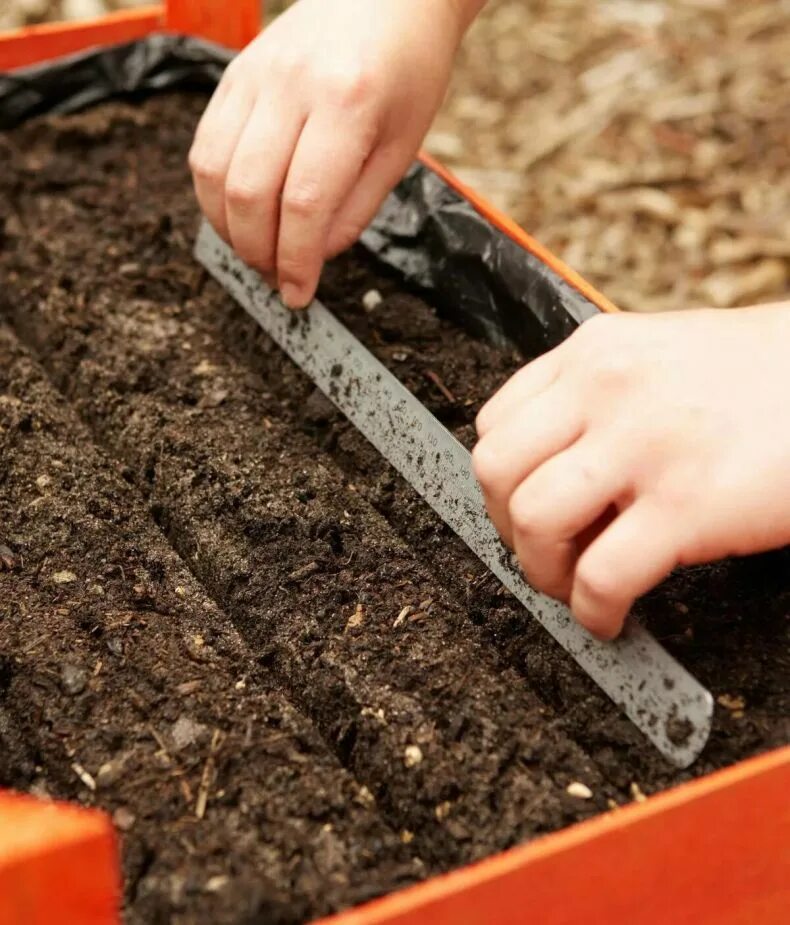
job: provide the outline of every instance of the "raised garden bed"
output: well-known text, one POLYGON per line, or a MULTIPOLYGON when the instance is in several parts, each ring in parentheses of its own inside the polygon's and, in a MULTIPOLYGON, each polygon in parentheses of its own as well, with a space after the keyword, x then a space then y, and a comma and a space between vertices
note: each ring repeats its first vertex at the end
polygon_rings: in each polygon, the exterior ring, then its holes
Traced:
MULTIPOLYGON (((128 916, 143 921, 213 914, 216 921, 303 921, 482 857, 790 740, 787 552, 685 572, 650 596, 640 610, 658 635, 720 700, 712 740, 690 772, 674 773, 351 428, 191 259, 198 218, 184 157, 205 98, 180 94, 32 122, 0 138, 0 404, 2 538, 8 570, 1 573, 0 784, 81 800, 111 809, 123 834, 128 916), (574 781, 590 788, 590 800, 566 792, 574 781)), ((321 296, 468 443, 475 409, 521 360, 464 334, 359 250, 328 267, 321 296), (384 300, 369 312, 362 297, 374 288, 384 300)))

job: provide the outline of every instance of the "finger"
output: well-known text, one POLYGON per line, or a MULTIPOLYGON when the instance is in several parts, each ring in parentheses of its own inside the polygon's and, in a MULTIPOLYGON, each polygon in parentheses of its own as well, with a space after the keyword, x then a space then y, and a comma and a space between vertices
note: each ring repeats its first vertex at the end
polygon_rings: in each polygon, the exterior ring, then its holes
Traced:
POLYGON ((570 596, 575 566, 580 550, 579 538, 594 527, 609 506, 617 501, 627 487, 627 477, 623 469, 612 463, 598 441, 582 438, 566 450, 544 462, 513 492, 508 507, 509 527, 517 557, 527 580, 534 587, 556 598, 567 601, 570 596))
POLYGON ((593 634, 606 639, 614 638, 621 630, 624 621, 635 600, 650 590, 672 571, 679 561, 679 539, 668 515, 649 499, 640 499, 622 512, 583 553, 577 564, 570 601, 575 617, 593 634))
POLYGON ((315 292, 324 258, 329 230, 333 216, 354 185, 370 152, 371 139, 366 138, 364 132, 355 132, 353 128, 339 133, 334 110, 327 109, 308 118, 297 144, 283 191, 277 249, 277 271, 282 298, 291 308, 301 308, 309 304, 315 292))
POLYGON ((288 170, 304 121, 300 112, 269 98, 259 98, 244 127, 228 170, 225 188, 225 212, 229 234, 234 250, 249 265, 267 274, 274 270, 279 219, 280 197, 288 170))
POLYGON ((579 403, 569 390, 556 386, 539 393, 532 401, 527 401, 482 438, 473 451, 474 470, 484 492, 489 514, 505 542, 512 546, 508 506, 512 493, 537 467, 572 444, 582 435, 584 424, 579 403))
POLYGON ((219 97, 215 104, 213 99, 201 122, 189 156, 189 161, 193 176, 196 194, 202 211, 217 233, 226 240, 230 241, 225 209, 225 186, 227 173, 237 144, 252 108, 253 103, 251 93, 239 85, 219 97))
POLYGON ((333 258, 356 242, 376 215, 383 201, 400 180, 415 154, 410 148, 392 144, 379 146, 365 163, 358 181, 333 219, 327 241, 326 255, 327 259, 333 258))
POLYGON ((527 401, 546 389, 557 380, 560 370, 559 359, 555 351, 550 351, 524 366, 507 381, 483 407, 477 415, 476 423, 477 433, 481 438, 502 420, 511 416, 514 410, 523 402, 527 401))

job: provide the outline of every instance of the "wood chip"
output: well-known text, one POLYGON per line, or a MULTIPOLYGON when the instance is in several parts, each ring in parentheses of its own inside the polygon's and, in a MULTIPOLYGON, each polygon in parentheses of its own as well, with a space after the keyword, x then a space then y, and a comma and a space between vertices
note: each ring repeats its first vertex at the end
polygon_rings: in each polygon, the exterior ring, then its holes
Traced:
POLYGON ((743 711, 745 707, 745 699, 741 696, 735 696, 725 693, 720 695, 716 699, 718 704, 730 711, 743 711))
POLYGON ((790 58, 790 7, 775 0, 695 0, 676 4, 654 0, 609 0, 594 5, 578 0, 490 0, 463 43, 448 96, 427 140, 435 152, 461 177, 627 310, 664 310, 704 304, 726 307, 787 297, 790 230, 790 113, 787 106, 787 62, 790 58), (722 268, 730 271, 726 277, 711 275, 722 268))
POLYGON ((364 621, 365 614, 363 605, 359 602, 356 606, 355 612, 350 616, 346 624, 345 631, 347 632, 362 625, 364 621))
POLYGON ((449 815, 453 805, 448 801, 444 801, 436 806, 434 813, 437 821, 444 821, 449 815))

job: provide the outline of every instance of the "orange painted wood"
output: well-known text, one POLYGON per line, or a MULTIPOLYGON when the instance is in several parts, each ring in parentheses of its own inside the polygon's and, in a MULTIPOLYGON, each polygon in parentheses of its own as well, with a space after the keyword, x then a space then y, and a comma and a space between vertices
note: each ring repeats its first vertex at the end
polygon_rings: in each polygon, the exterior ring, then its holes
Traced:
POLYGON ((16 794, 0 792, 0 925, 115 925, 119 922, 120 882, 117 847, 111 822, 104 814, 64 805, 43 802, 16 794))
POLYGON ((163 6, 149 6, 134 10, 111 14, 95 21, 64 23, 49 23, 6 32, 0 32, 0 71, 5 71, 86 50, 95 46, 126 42, 141 38, 163 27, 163 6))
POLYGON ((174 31, 206 38, 233 49, 241 49, 254 39, 261 29, 263 16, 263 5, 261 0, 231 0, 223 2, 216 0, 167 0, 167 28, 174 31))
POLYGON ((602 311, 610 313, 619 311, 616 305, 578 274, 525 231, 511 218, 497 208, 477 192, 463 183, 448 169, 425 152, 421 152, 420 161, 435 172, 462 196, 468 200, 481 214, 513 240, 557 272, 559 276, 580 292, 602 311))
MULTIPOLYGON (((784 748, 545 838, 456 873, 324 921, 326 925, 589 925, 786 925, 790 903, 790 748, 784 748)), ((54 922, 70 925, 115 922, 116 918, 65 918, 63 899, 91 886, 117 884, 115 861, 108 861, 112 836, 109 828, 84 832, 79 853, 67 839, 59 852, 51 843, 60 828, 50 819, 39 844, 50 838, 51 852, 28 857, 17 884, 26 883, 26 902, 42 904, 57 894, 57 905, 48 908, 47 917, 22 919, 27 925, 54 922), (88 883, 83 869, 93 872, 88 883)), ((160 6, 87 23, 43 26, 0 35, 0 71, 102 44, 138 38, 162 27, 163 12, 160 6)), ((420 159, 502 231, 553 269, 604 311, 618 311, 615 305, 497 209, 426 153, 420 159)), ((170 0, 169 27, 239 47, 257 34, 260 16, 253 23, 252 6, 244 5, 248 18, 223 28, 219 2, 170 0)), ((10 863, 21 864, 21 855, 3 832, 25 828, 8 815, 10 803, 0 795, 0 925, 17 925, 21 918, 8 918, 10 863)), ((95 915, 115 915, 102 908, 95 915)))
POLYGON ((324 921, 323 925, 561 925, 786 925, 790 916, 790 753, 789 746, 558 833, 456 873, 324 921))

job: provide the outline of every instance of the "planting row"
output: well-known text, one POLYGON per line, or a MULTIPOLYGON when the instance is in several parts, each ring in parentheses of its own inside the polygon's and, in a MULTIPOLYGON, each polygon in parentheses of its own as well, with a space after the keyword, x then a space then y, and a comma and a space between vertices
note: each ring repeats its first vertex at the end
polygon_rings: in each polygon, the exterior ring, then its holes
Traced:
MULTIPOLYGON (((150 710, 188 737, 197 723, 193 765, 178 757, 162 731, 144 741, 157 760, 147 812, 154 812, 158 774, 168 779, 173 826, 196 850, 195 872, 210 850, 219 870, 240 870, 240 897, 262 904, 280 901, 274 884, 285 884, 297 919, 478 858, 680 779, 376 454, 196 265, 190 254, 198 219, 184 159, 203 99, 169 95, 136 106, 108 105, 83 115, 39 120, 0 140, 0 308, 99 443, 117 460, 122 479, 97 451, 78 453, 90 438, 71 421, 67 428, 74 462, 67 503, 88 505, 102 484, 93 469, 110 472, 135 525, 105 517, 101 532, 71 530, 72 562, 52 570, 76 576, 55 586, 29 574, 27 563, 57 557, 61 539, 37 505, 7 503, 26 516, 3 527, 10 556, 26 552, 15 573, 20 601, 39 593, 81 593, 67 610, 97 614, 73 630, 68 621, 56 639, 63 648, 91 644, 102 667, 108 613, 151 611, 160 617, 122 630, 140 654, 129 674, 144 679, 149 660, 172 653, 158 675, 187 690, 189 710, 174 707, 170 683, 150 710), (223 661, 206 682, 175 642, 166 644, 165 628, 223 661), (112 604, 90 589, 102 557, 118 570, 114 593, 144 602, 112 604), (250 802, 229 782, 247 774, 256 794, 259 832, 244 809, 250 802), (173 591, 152 590, 130 537, 160 566, 157 581, 173 591), (272 747, 294 758, 294 784, 272 771, 272 747), (232 819, 210 838, 193 835, 222 807, 232 819), (253 869, 271 871, 271 890, 244 878, 253 869), (328 864, 336 891, 309 893, 323 875, 328 864), (273 703, 282 717, 283 740, 271 737, 273 703), (207 801, 203 823, 193 821, 198 798, 207 801), (136 640, 161 624, 148 649, 136 640), (303 804, 303 783, 320 805, 303 804), (288 860, 280 838, 295 846, 288 860)), ((714 740, 695 770, 704 771, 789 738, 786 554, 685 573, 646 602, 643 613, 656 631, 721 699, 714 740)), ((328 268, 321 295, 467 444, 475 409, 520 361, 465 336, 356 253, 328 268)), ((52 754, 50 776, 59 795, 92 794, 74 763, 93 779, 110 757, 92 749, 87 716, 61 697, 61 712, 77 743, 52 754)), ((154 881, 157 858, 168 838, 152 832, 129 889, 134 909, 154 881)), ((110 709, 119 735, 140 739, 139 719, 127 699, 110 709)), ((21 711, 3 707, 10 741, 39 740, 21 711)), ((30 785, 38 773, 18 750, 1 773, 30 785)), ((197 888, 164 862, 173 903, 197 888)), ((21 485, 38 492, 51 439, 21 485)), ((17 630, 8 643, 9 665, 26 656, 17 630)), ((224 882, 218 871, 209 892, 219 903, 224 882)), ((77 508, 60 516, 73 525, 85 520, 77 508)), ((2 351, 18 355, 20 347, 6 334, 2 351)), ((52 621, 55 605, 45 596, 40 610, 52 621)), ((143 813, 123 799, 116 805, 136 817, 143 813)), ((25 440, 49 432, 28 427, 25 440)), ((24 671, 4 670, 16 685, 24 671)), ((56 658, 48 641, 41 657, 56 658)))
POLYGON ((110 811, 122 836, 126 896, 131 922, 190 921, 198 909, 214 921, 238 921, 254 915, 273 922, 299 922, 421 877, 424 868, 378 814, 370 794, 341 768, 311 724, 288 704, 247 651, 227 616, 206 594, 166 542, 115 464, 90 446, 90 437, 8 329, 0 326, 0 518, 5 564, 0 576, 0 785, 99 805, 110 811))

